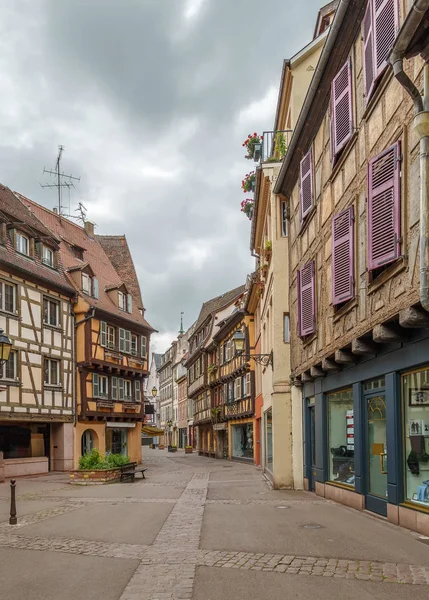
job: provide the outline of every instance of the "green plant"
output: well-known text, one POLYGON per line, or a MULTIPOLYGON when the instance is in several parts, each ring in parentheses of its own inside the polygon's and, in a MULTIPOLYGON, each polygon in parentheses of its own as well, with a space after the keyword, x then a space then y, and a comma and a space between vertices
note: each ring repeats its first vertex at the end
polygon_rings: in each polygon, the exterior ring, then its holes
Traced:
POLYGON ((254 205, 254 201, 250 199, 247 199, 241 202, 241 211, 245 213, 249 220, 252 220, 253 216, 254 205))
POLYGON ((124 456, 120 454, 107 454, 104 458, 97 449, 92 449, 90 452, 84 455, 79 458, 79 470, 100 470, 113 468, 117 468, 130 462, 130 458, 128 456, 124 456))
POLYGON ((192 446, 191 445, 187 445, 186 444, 185 449, 192 449, 192 446))
POLYGON ((284 157, 286 153, 287 149, 287 146, 285 137, 283 133, 281 132, 277 132, 275 138, 274 152, 273 159, 274 157, 277 161, 281 161, 284 157))
POLYGON ((246 174, 245 178, 242 180, 242 184, 241 186, 244 193, 250 192, 253 191, 256 180, 256 176, 254 171, 249 172, 251 173, 246 174))
POLYGON ((271 252, 272 250, 272 241, 268 240, 265 243, 264 248, 265 252, 271 252))
POLYGON ((243 142, 242 146, 246 148, 248 154, 244 156, 247 159, 252 159, 254 155, 255 145, 257 144, 261 144, 263 137, 258 135, 256 132, 253 135, 249 134, 247 139, 243 142))
POLYGON ((90 452, 84 455, 79 458, 79 469, 86 470, 95 469, 102 461, 100 453, 97 449, 93 448, 90 452))
POLYGON ((213 363, 208 366, 208 371, 210 374, 214 373, 217 369, 217 365, 213 363))

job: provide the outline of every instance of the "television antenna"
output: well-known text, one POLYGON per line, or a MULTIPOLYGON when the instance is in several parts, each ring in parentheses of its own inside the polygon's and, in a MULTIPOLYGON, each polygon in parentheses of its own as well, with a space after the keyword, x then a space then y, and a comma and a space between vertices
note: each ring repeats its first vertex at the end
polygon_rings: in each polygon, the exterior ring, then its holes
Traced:
MULTIPOLYGON (((51 170, 44 168, 43 173, 52 175, 56 177, 56 183, 46 184, 40 184, 42 188, 57 188, 58 192, 58 206, 57 210, 59 215, 67 216, 64 211, 65 208, 62 204, 62 188, 68 188, 70 190, 74 185, 73 181, 80 181, 80 177, 65 174, 65 173, 60 171, 60 165, 62 154, 64 150, 64 145, 58 145, 58 154, 55 169, 51 170)), ((68 208, 68 212, 70 212, 70 205, 68 208)))

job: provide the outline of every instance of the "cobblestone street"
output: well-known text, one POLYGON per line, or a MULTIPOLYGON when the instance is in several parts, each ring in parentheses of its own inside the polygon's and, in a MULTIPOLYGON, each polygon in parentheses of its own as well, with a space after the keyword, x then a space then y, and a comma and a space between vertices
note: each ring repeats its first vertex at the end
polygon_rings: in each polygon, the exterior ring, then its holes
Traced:
POLYGON ((252 466, 157 450, 145 450, 144 460, 148 478, 129 484, 83 487, 69 485, 66 476, 59 474, 17 480, 18 526, 8 525, 9 483, 0 484, 0 557, 1 597, 8 600, 41 599, 165 600, 169 599, 186 600, 288 598, 400 599, 412 594, 414 600, 427 599, 429 592, 429 545, 420 536, 367 514, 362 514, 305 492, 271 491, 258 470, 252 466))

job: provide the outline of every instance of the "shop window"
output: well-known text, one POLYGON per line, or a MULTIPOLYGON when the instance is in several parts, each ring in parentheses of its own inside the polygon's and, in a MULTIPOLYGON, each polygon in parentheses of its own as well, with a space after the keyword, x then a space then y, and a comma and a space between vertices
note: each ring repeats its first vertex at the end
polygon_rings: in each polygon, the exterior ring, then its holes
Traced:
POLYGON ((327 395, 328 409, 329 479, 331 481, 349 485, 354 487, 355 483, 354 468, 354 422, 353 399, 352 390, 348 389, 327 395))
POLYGON ((253 423, 247 423, 239 425, 232 425, 232 458, 253 459, 253 423))
POLYGON ((0 425, 0 452, 3 452, 5 459, 40 457, 44 457, 49 456, 49 425, 41 424, 9 424, 5 425, 0 425))
POLYGON ((265 468, 271 472, 273 471, 273 456, 272 423, 272 407, 264 414, 264 418, 265 452, 265 468))
POLYGON ((418 372, 402 375, 402 401, 404 408, 404 421, 405 431, 404 435, 405 445, 405 499, 420 506, 429 507, 429 367, 418 372))

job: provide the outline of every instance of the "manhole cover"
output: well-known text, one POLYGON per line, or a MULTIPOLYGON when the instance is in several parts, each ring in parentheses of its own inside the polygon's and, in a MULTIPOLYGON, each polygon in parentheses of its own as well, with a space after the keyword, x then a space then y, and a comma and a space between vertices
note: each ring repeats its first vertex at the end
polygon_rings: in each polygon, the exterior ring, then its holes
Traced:
POLYGON ((320 529, 324 527, 318 524, 313 524, 309 523, 311 524, 306 524, 302 526, 301 527, 301 528, 308 529, 320 529))
POLYGON ((223 468, 232 468, 232 465, 222 465, 223 468))
POLYGON ((281 505, 283 506, 278 506, 275 508, 280 509, 288 509, 292 507, 285 505, 281 505))

